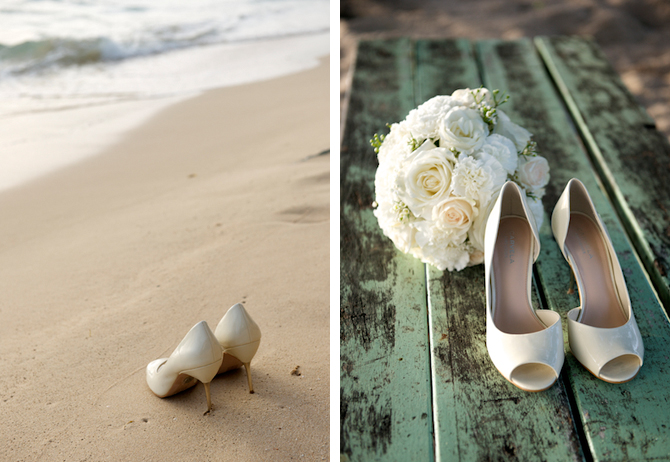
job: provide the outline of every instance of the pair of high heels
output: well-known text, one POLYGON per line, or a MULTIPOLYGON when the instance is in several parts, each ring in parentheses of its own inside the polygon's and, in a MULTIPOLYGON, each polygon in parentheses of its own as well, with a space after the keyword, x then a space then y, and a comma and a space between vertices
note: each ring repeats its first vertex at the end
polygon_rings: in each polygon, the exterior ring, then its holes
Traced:
MULTIPOLYGON (((509 382, 526 391, 541 391, 549 388, 556 382, 564 360, 563 337, 559 313, 549 310, 533 310, 531 302, 531 287, 532 265, 539 255, 540 243, 534 219, 527 206, 524 193, 516 183, 509 181, 504 185, 488 218, 485 237, 485 265, 487 313, 487 348, 494 365, 509 382)), ((560 197, 552 215, 552 228, 554 236, 577 281, 581 305, 568 313, 568 332, 570 349, 578 361, 597 378, 612 383, 623 383, 635 378, 643 362, 644 346, 633 313, 623 274, 610 239, 585 187, 578 179, 571 179, 560 197)))
POLYGON ((244 365, 247 375, 249 392, 254 393, 250 371, 250 363, 259 346, 261 337, 260 329, 242 305, 238 303, 228 310, 213 332, 205 321, 199 322, 189 331, 169 357, 155 360, 149 363, 146 369, 146 379, 150 389, 161 398, 171 396, 195 385, 200 381, 204 384, 208 408, 206 414, 212 409, 210 390, 210 383, 216 375, 244 365))

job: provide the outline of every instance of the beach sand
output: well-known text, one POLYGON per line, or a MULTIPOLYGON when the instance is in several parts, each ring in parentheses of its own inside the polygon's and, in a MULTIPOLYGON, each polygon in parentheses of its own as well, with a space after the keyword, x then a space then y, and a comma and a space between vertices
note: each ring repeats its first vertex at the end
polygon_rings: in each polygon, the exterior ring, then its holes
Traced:
POLYGON ((513 39, 543 35, 577 35, 594 37, 629 89, 655 120, 658 129, 670 139, 670 5, 666 0, 483 0, 472 1, 444 0, 438 2, 426 0, 388 0, 381 2, 370 0, 341 0, 341 108, 346 111, 346 97, 350 82, 349 70, 355 57, 355 44, 358 39, 406 36, 417 38, 461 37, 471 39, 513 39))
POLYGON ((105 152, 0 194, 0 409, 0 460, 154 460, 327 460, 329 453, 329 159, 329 78, 327 60, 315 69, 263 82, 215 90, 165 109, 105 152), (152 360, 168 356, 194 324, 205 319, 213 330, 227 309, 241 301, 262 329, 262 343, 251 365, 255 394, 249 394, 243 368, 215 378, 211 386, 214 411, 205 417, 206 401, 202 384, 165 400, 155 396, 146 385, 145 366, 152 360), (300 376, 290 373, 299 365, 300 376))

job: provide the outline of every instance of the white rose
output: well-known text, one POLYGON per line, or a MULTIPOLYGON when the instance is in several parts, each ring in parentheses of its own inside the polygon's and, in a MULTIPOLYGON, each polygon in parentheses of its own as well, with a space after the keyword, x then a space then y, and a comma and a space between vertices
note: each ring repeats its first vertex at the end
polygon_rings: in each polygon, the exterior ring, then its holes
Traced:
POLYGON ((430 213, 430 208, 447 196, 452 180, 453 166, 452 162, 456 160, 451 152, 443 148, 438 148, 429 141, 427 141, 413 153, 413 158, 405 170, 404 174, 399 177, 400 198, 417 217, 428 217, 430 213))
POLYGON ((495 127, 493 133, 504 136, 513 142, 518 152, 521 152, 526 146, 532 135, 529 131, 511 121, 510 119, 501 109, 496 110, 497 116, 497 122, 495 127))
POLYGON ((479 205, 488 203, 493 195, 497 193, 507 179, 506 171, 497 160, 491 157, 481 160, 476 159, 473 157, 459 157, 459 160, 454 170, 452 180, 452 188, 455 194, 460 196, 469 198, 477 201, 479 205))
POLYGON ((520 160, 517 173, 517 177, 522 186, 532 191, 538 191, 548 184, 549 178, 549 165, 546 159, 541 156, 537 156, 526 158, 522 156, 520 160))
POLYGON ((473 202, 463 198, 453 197, 447 199, 433 209, 432 220, 421 220, 413 223, 416 229, 415 240, 417 246, 412 253, 425 262, 432 264, 441 269, 448 267, 452 269, 457 265, 461 270, 469 260, 469 256, 465 261, 462 265, 446 255, 457 256, 457 260, 462 261, 462 252, 468 253, 471 248, 465 241, 467 236, 467 231, 473 220, 477 215, 478 211, 473 202), (460 248, 458 252, 448 252, 446 250, 460 248))
POLYGON ((489 133, 488 125, 482 121, 480 114, 477 110, 459 107, 450 110, 438 123, 438 132, 441 140, 440 147, 453 148, 460 152, 467 153, 480 149, 489 133))
POLYGON ((492 134, 486 138, 486 140, 480 151, 474 154, 473 157, 484 160, 489 156, 497 160, 502 166, 508 174, 512 175, 516 171, 518 163, 518 155, 515 146, 512 141, 505 137, 497 134, 492 134))
POLYGON ((436 230, 442 234, 455 244, 460 244, 465 241, 468 232, 472 225, 473 221, 478 214, 478 210, 474 201, 461 197, 453 196, 447 198, 435 206, 432 211, 431 221, 436 230))
POLYGON ((452 100, 458 105, 469 107, 474 107, 476 103, 475 98, 475 94, 477 97, 477 101, 486 103, 490 105, 492 101, 491 95, 488 89, 482 88, 472 90, 468 88, 464 89, 460 89, 453 92, 451 96, 452 100))

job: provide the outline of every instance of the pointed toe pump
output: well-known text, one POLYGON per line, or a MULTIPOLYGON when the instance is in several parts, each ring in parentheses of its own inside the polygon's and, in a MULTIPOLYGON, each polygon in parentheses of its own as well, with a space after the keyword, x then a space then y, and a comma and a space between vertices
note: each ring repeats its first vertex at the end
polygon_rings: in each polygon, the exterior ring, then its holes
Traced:
POLYGON ((255 323, 242 304, 238 303, 229 309, 219 323, 215 331, 215 335, 219 343, 223 349, 223 361, 217 373, 222 373, 239 367, 244 365, 247 374, 249 389, 249 393, 254 393, 250 371, 250 363, 257 351, 260 343, 261 333, 259 326, 255 323))
POLYGON ((209 386, 211 381, 216 375, 222 363, 223 355, 221 348, 214 334, 208 326, 206 322, 202 321, 194 326, 186 335, 168 359, 164 358, 152 361, 146 368, 146 379, 151 390, 158 396, 162 398, 170 396, 196 385, 199 380, 205 387, 208 407, 207 412, 211 410, 212 406, 209 386))
POLYGON ((643 342, 634 317, 628 292, 621 268, 611 241, 584 185, 578 179, 572 179, 565 188, 552 214, 552 229, 556 240, 576 279, 580 298, 580 307, 571 310, 568 314, 568 332, 571 351, 581 364, 595 376, 609 383, 623 383, 635 377, 643 363, 644 349, 643 342))
POLYGON ((549 388, 556 382, 564 359, 563 338, 559 313, 549 310, 534 310, 531 301, 532 265, 539 255, 540 243, 534 219, 526 204, 525 194, 516 183, 509 181, 503 186, 487 221, 485 243, 486 310, 487 322, 487 348, 492 362, 502 375, 515 386, 526 391, 541 391, 549 388))

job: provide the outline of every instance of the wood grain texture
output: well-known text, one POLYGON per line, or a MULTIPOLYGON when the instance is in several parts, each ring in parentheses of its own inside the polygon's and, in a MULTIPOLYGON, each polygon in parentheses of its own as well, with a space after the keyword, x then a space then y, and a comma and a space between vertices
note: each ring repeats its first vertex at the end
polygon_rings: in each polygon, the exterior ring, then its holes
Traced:
POLYGON ((548 461, 583 460, 583 455, 570 410, 565 388, 560 383, 541 393, 528 393, 517 388, 504 379, 489 359, 486 343, 484 277, 482 267, 472 267, 457 273, 430 271, 430 306, 432 317, 436 413, 439 419, 436 434, 436 449, 439 460, 544 460, 548 461))
MULTIPOLYGON (((483 265, 479 265, 459 272, 441 272, 428 266, 429 303, 431 334, 431 359, 433 378, 436 460, 579 460, 583 458, 565 391, 561 383, 544 393, 526 393, 510 384, 496 369, 490 360, 486 346, 486 327, 483 265)), ((418 100, 422 102, 439 94, 450 94, 458 88, 478 88, 481 83, 477 64, 469 42, 444 40, 437 42, 417 42, 415 75, 418 100)))
POLYGON ((543 297, 550 308, 562 314, 566 345, 566 360, 563 377, 568 382, 577 407, 574 411, 578 423, 584 430, 592 459, 597 460, 635 460, 666 459, 670 457, 670 434, 667 429, 667 417, 670 410, 670 391, 666 385, 670 380, 669 355, 667 345, 670 334, 670 324, 639 263, 614 210, 600 187, 577 133, 566 117, 562 100, 554 90, 542 64, 529 41, 513 42, 488 42, 480 44, 480 52, 485 65, 484 79, 487 85, 507 89, 514 103, 504 109, 522 125, 533 132, 543 154, 550 163, 552 176, 544 201, 547 216, 540 231, 542 250, 536 266, 543 297), (549 223, 549 215, 564 186, 571 177, 579 177, 587 187, 609 231, 626 279, 637 321, 645 343, 645 364, 636 378, 627 384, 612 385, 595 378, 574 359, 567 344, 567 325, 564 314, 580 304, 576 290, 571 291, 570 270, 553 239, 549 223))
MULTIPOLYGON (((583 129, 577 131, 565 103, 531 41, 484 41, 473 46, 464 40, 414 41, 403 39, 360 43, 341 157, 340 257, 341 261, 341 460, 670 460, 669 410, 670 406, 669 321, 605 192, 583 144, 583 129), (558 385, 542 393, 525 393, 510 384, 495 370, 486 352, 483 271, 481 266, 455 273, 441 272, 399 252, 380 230, 371 208, 377 159, 368 141, 375 132, 386 133, 385 124, 403 119, 411 109, 436 94, 449 94, 456 88, 478 86, 481 80, 486 86, 507 91, 513 99, 502 108, 515 121, 530 130, 551 167, 552 176, 544 198, 545 220, 540 232, 542 250, 535 268, 534 305, 546 307, 562 313, 567 357, 558 385), (572 176, 583 180, 609 231, 624 273, 646 350, 644 367, 632 382, 615 386, 594 378, 574 359, 568 347, 566 313, 580 303, 571 281, 570 270, 553 239, 548 218, 564 186, 572 176)), ((648 116, 630 109, 618 123, 649 127, 648 116)))
POLYGON ((667 311, 670 307, 670 146, 666 138, 655 129, 654 122, 635 100, 606 59, 595 41, 572 37, 537 38, 537 45, 568 107, 606 189, 667 311))
POLYGON ((369 143, 374 133, 387 133, 385 123, 403 119, 414 105, 411 52, 409 40, 364 42, 359 46, 357 67, 352 89, 349 115, 342 146, 341 169, 340 247, 341 255, 341 309, 340 330, 341 352, 341 404, 340 415, 342 460, 362 461, 381 460, 432 460, 433 452, 425 277, 421 262, 396 250, 392 242, 383 235, 372 212, 376 156, 369 143))

